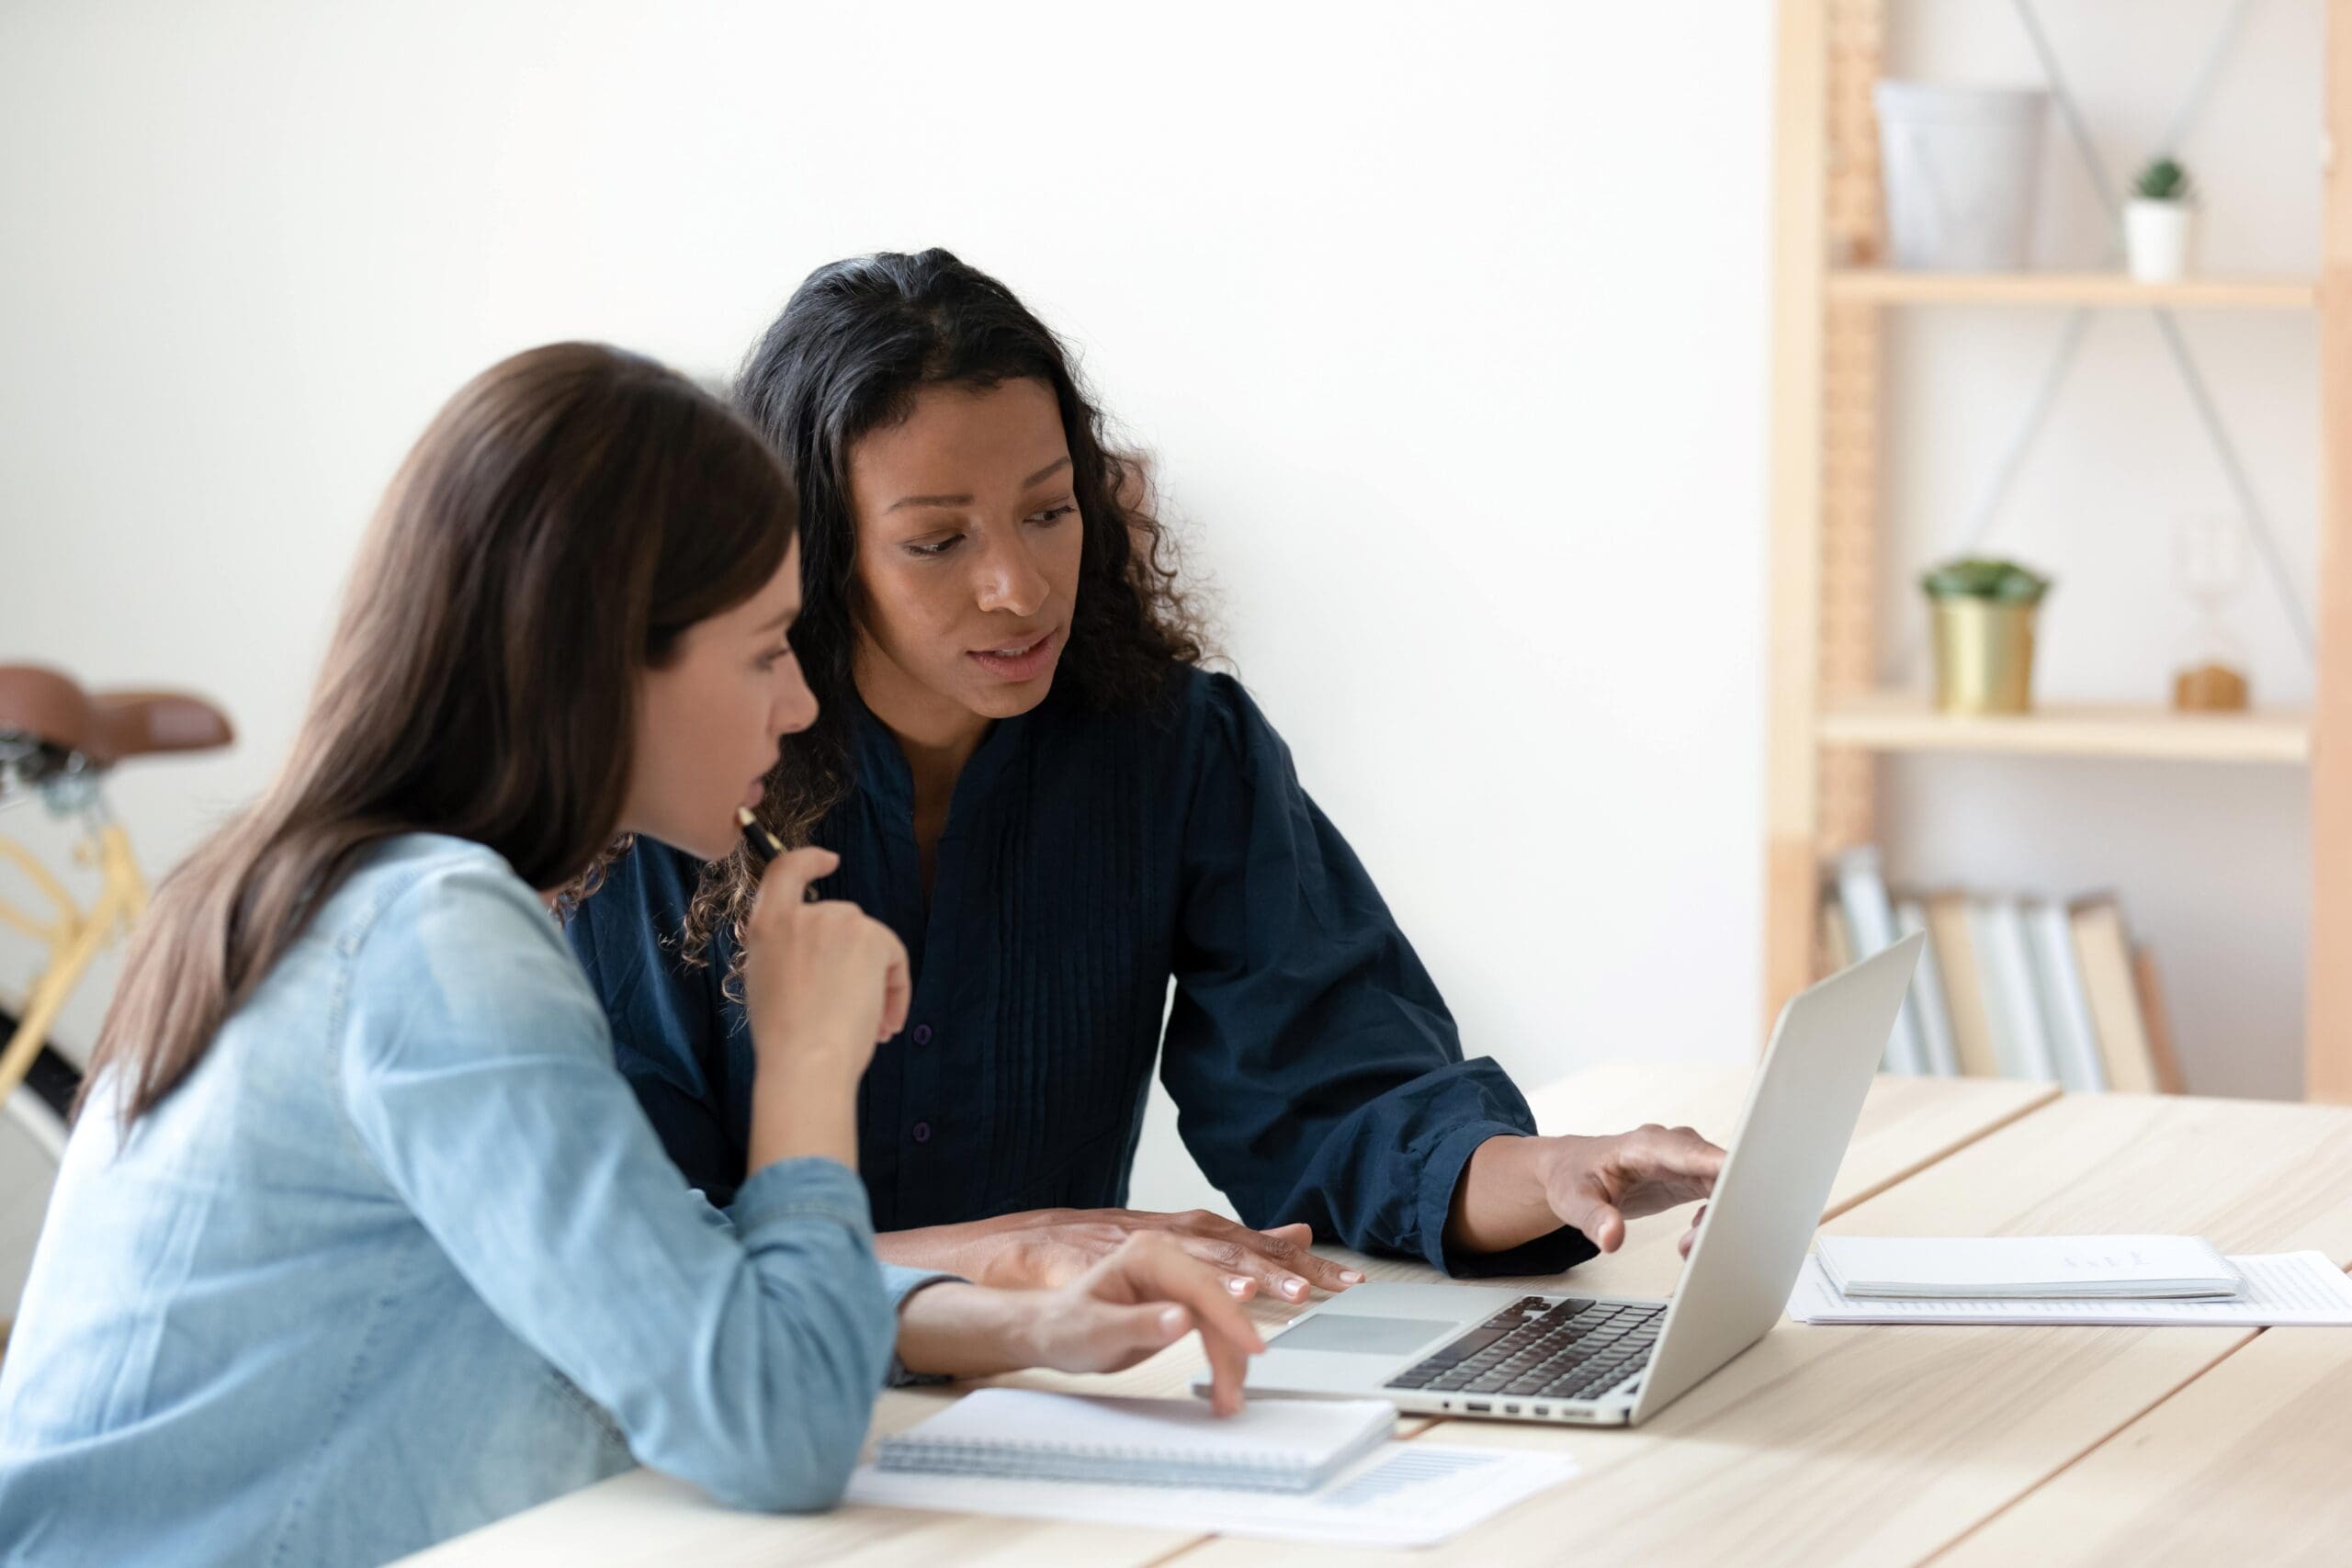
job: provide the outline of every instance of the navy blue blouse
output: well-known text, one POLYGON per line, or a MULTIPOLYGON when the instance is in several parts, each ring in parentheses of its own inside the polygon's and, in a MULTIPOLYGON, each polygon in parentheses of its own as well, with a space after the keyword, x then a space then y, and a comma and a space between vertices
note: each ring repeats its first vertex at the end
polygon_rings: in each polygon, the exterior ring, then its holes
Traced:
MULTIPOLYGON (((1442 1236, 1461 1170, 1484 1139, 1534 1131, 1525 1100, 1491 1059, 1463 1060, 1453 1020, 1357 858, 1299 784, 1287 749, 1237 681, 1185 667, 1157 707, 1130 714, 1091 713, 1057 692, 1029 714, 997 723, 958 777, 925 911, 911 825, 911 775, 893 737, 867 712, 855 716, 855 788, 814 836, 842 859, 824 895, 854 901, 900 935, 914 968, 909 1027, 878 1049, 859 1093, 859 1157, 878 1231, 915 1228, 1044 1207, 1124 1207, 1154 1060, 1180 1111, 1179 1134, 1201 1168, 1252 1227, 1301 1221, 1358 1250, 1416 1255, 1453 1274, 1553 1272, 1593 1254, 1583 1235, 1566 1228, 1502 1255, 1453 1254, 1442 1236)), ((754 1055, 741 1008, 721 994, 735 950, 722 935, 704 967, 682 964, 676 944, 701 863, 642 840, 574 916, 568 933, 611 1018, 620 1066, 684 1176, 723 1204, 746 1169, 754 1055)))

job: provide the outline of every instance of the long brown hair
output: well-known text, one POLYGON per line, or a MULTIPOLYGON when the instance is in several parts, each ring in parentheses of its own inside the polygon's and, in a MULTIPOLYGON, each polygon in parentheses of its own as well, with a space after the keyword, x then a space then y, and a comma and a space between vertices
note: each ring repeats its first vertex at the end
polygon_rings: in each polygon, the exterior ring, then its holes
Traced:
POLYGON ((797 524, 797 502, 786 473, 754 432, 710 394, 652 361, 601 344, 573 343, 527 350, 477 376, 440 412, 401 465, 369 530, 293 753, 262 798, 205 841, 159 888, 100 1033, 88 1080, 122 1074, 118 1100, 125 1124, 152 1110, 196 1068, 222 1023, 251 994, 369 845, 402 832, 431 830, 491 847, 535 888, 557 888, 582 875, 618 831, 631 771, 635 677, 670 659, 686 628, 752 596, 783 563, 797 524))
MULTIPOLYGON (((1180 586, 1170 539, 1152 510, 1142 468, 1105 441, 1103 415, 1078 377, 1062 342, 1002 284, 942 248, 913 254, 885 253, 831 263, 808 276, 750 354, 736 384, 736 401, 788 464, 799 493, 803 603, 793 642, 820 710, 815 725, 781 752, 758 812, 787 843, 802 843, 854 785, 851 764, 852 669, 860 610, 855 575, 856 525, 849 500, 849 453, 859 438, 908 418, 917 393, 928 386, 983 387, 1035 378, 1055 393, 1072 463, 1072 486, 1084 534, 1074 622, 1056 678, 1094 711, 1135 711, 1156 699, 1174 668, 1206 658, 1208 643, 1198 615, 1180 586)), ((703 962, 714 933, 742 919, 757 892, 757 874, 741 851, 707 867, 686 915, 683 953, 688 963, 703 962)))

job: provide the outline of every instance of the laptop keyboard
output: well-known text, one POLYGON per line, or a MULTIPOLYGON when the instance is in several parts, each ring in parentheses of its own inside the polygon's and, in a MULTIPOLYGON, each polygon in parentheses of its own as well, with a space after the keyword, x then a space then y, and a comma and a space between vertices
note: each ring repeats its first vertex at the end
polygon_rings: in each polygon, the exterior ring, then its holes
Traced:
POLYGON ((1665 1303, 1622 1304, 1529 1296, 1455 1338, 1387 1383, 1389 1389, 1433 1393, 1452 1393, 1578 1400, 1598 1397, 1645 1366, 1666 1311, 1665 1303))

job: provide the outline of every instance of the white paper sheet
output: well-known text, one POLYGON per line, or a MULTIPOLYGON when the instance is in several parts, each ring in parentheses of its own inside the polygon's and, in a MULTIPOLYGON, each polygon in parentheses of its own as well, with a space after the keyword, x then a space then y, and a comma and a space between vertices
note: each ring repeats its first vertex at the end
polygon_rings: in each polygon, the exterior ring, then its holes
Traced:
POLYGON ((854 1473, 846 1496, 852 1503, 937 1511, 1059 1519, 1351 1545, 1411 1547, 1440 1542, 1578 1472, 1577 1463, 1566 1454, 1472 1448, 1418 1441, 1389 1441, 1313 1493, 1289 1495, 1221 1489, 1004 1480, 888 1472, 865 1464, 854 1473))
POLYGON ((2352 1325, 2352 1280, 2323 1253, 2311 1252, 2230 1258, 2244 1277, 2245 1288, 2238 1298, 2211 1301, 2041 1299, 2031 1300, 1864 1300, 1844 1297, 1829 1283, 1815 1258, 1807 1258, 1787 1308, 1790 1317, 1810 1324, 1902 1324, 2093 1325, 2352 1325))
POLYGON ((2127 1299, 2234 1298, 2243 1282, 2218 1250, 2198 1236, 2119 1235, 2079 1236, 1913 1237, 1822 1235, 1814 1250, 1826 1276, 1849 1299, 2127 1299))

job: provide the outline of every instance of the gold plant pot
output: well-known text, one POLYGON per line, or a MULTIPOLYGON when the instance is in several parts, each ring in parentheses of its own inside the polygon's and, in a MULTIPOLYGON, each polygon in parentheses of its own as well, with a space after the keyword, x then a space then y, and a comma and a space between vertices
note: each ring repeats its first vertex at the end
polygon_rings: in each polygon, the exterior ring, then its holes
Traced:
POLYGON ((1935 653, 1937 705, 1942 712, 1965 715, 2019 714, 2030 712, 2036 605, 1962 596, 1931 598, 1935 653))

